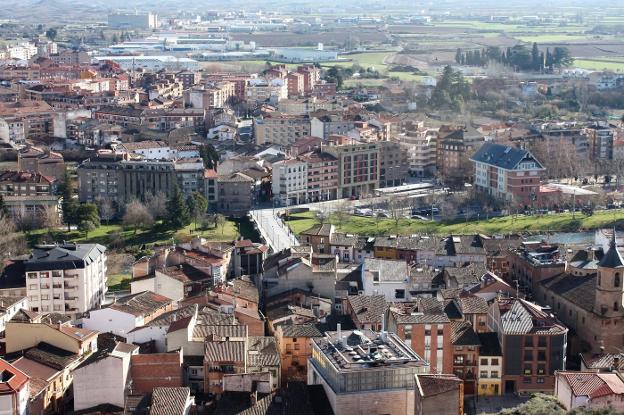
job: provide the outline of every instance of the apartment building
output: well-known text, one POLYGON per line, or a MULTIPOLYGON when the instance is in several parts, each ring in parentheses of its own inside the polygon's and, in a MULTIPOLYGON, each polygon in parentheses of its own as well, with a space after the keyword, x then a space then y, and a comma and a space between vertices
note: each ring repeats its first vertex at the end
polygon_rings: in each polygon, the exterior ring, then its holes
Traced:
POLYGON ((102 123, 121 126, 126 128, 131 127, 138 127, 142 125, 143 121, 143 110, 138 108, 134 108, 130 106, 104 106, 94 111, 94 118, 102 123))
POLYGON ((295 205, 307 202, 308 190, 308 166, 306 162, 296 159, 287 159, 273 164, 272 177, 272 195, 278 199, 281 206, 288 206, 295 205))
POLYGON ((297 97, 302 95, 305 91, 305 75, 297 72, 293 72, 288 74, 287 78, 288 92, 288 97, 297 97))
POLYGON ((398 142, 386 141, 379 141, 380 157, 379 180, 379 187, 387 187, 398 186, 404 184, 409 172, 409 165, 408 156, 403 147, 398 142))
POLYGON ((316 86, 320 81, 321 69, 311 65, 304 65, 297 68, 297 73, 304 74, 304 93, 309 94, 314 90, 316 86))
POLYGON ((454 356, 452 323, 444 310, 444 303, 434 298, 420 298, 413 302, 407 303, 393 303, 388 314, 388 330, 394 333, 428 363, 433 373, 453 373, 453 360, 454 356))
POLYGON ((358 414, 368 414, 372 415, 414 413, 415 398, 414 385, 415 375, 429 372, 429 368, 425 361, 393 333, 364 330, 341 330, 339 325, 337 331, 326 332, 324 337, 312 339, 312 356, 308 361, 308 385, 322 385, 335 415, 358 414))
POLYGON ((54 194, 56 187, 56 182, 53 178, 47 177, 37 173, 26 171, 12 171, 8 170, 0 173, 0 195, 5 196, 27 196, 50 195, 54 194))
POLYGON ((21 100, 16 102, 0 102, 0 140, 14 144, 24 144, 25 140, 34 138, 39 139, 47 139, 54 136, 54 119, 55 111, 50 105, 43 101, 37 101, 21 100))
POLYGON ((227 175, 222 175, 217 177, 217 205, 219 210, 233 216, 245 216, 251 209, 254 196, 253 188, 255 183, 254 179, 242 173, 234 173, 227 175))
POLYGON ((281 378, 283 384, 289 381, 301 381, 305 382, 307 379, 307 361, 312 355, 312 339, 322 337, 322 334, 314 324, 279 324, 275 330, 275 335, 280 354, 281 378))
MULTIPOLYGON (((375 189, 379 187, 380 169, 380 148, 379 143, 371 143, 343 144, 329 145, 323 149, 338 160, 338 195, 343 198, 358 197, 372 195, 375 189)), ((345 142, 344 138, 341 138, 339 143, 345 142)))
POLYGON ((320 151, 311 152, 299 155, 299 159, 307 164, 307 201, 336 200, 338 191, 338 160, 332 155, 326 152, 320 151))
POLYGON ((30 258, 25 262, 27 294, 31 310, 38 312, 55 312, 75 316, 97 307, 101 304, 107 291, 106 281, 107 263, 106 248, 97 244, 65 244, 63 245, 40 245, 34 249, 30 258))
POLYGON ((255 142, 259 145, 267 143, 286 145, 291 144, 304 137, 310 136, 310 118, 306 115, 289 115, 278 113, 266 114, 263 118, 258 118, 254 119, 254 130, 255 142))
POLYGON ((329 139, 331 135, 345 135, 355 127, 355 121, 346 117, 340 111, 318 111, 310 113, 311 121, 311 134, 314 136, 323 138, 325 140, 329 139))
POLYGON ((251 103, 260 103, 269 102, 276 104, 283 99, 288 99, 288 83, 286 79, 269 79, 255 78, 247 81, 247 84, 245 88, 245 100, 251 103))
POLYGON ((546 168, 527 150, 515 148, 489 142, 482 145, 471 158, 475 168, 474 184, 476 189, 494 197, 513 203, 529 206, 536 200, 541 182, 541 176, 546 168))
POLYGON ((410 172, 417 177, 429 177, 434 175, 436 171, 437 157, 437 130, 433 129, 425 128, 422 121, 417 123, 405 123, 402 127, 402 132, 394 138, 401 144, 403 149, 407 154, 410 172))
POLYGON ((100 198, 105 197, 119 203, 135 198, 144 198, 146 194, 150 193, 154 195, 159 193, 170 194, 176 184, 186 196, 194 192, 203 192, 207 189, 204 183, 205 170, 201 159, 193 158, 184 158, 171 161, 155 160, 128 160, 127 155, 112 153, 101 153, 94 157, 83 161, 77 169, 79 184, 78 194, 81 202, 92 202, 100 198))
POLYGON ((210 85, 205 85, 193 87, 186 91, 185 92, 186 101, 192 108, 205 108, 209 109, 225 107, 230 99, 236 96, 235 84, 231 82, 220 82, 210 85))
POLYGON ((555 371, 565 370, 568 329, 555 318, 548 309, 522 299, 510 298, 506 299, 497 299, 490 307, 488 314, 488 326, 490 330, 496 332, 500 340, 503 358, 502 371, 502 382, 505 393, 531 393, 540 392, 553 393, 555 386, 555 371))
POLYGON ((601 125, 597 123, 595 124, 583 129, 583 135, 587 136, 589 159, 592 160, 613 160, 614 130, 607 125, 601 125))
POLYGON ((28 147, 18 152, 18 170, 25 171, 35 172, 43 176, 49 177, 54 179, 58 182, 62 182, 64 180, 65 164, 62 154, 51 151, 45 151, 37 147, 31 146, 33 147, 28 147))

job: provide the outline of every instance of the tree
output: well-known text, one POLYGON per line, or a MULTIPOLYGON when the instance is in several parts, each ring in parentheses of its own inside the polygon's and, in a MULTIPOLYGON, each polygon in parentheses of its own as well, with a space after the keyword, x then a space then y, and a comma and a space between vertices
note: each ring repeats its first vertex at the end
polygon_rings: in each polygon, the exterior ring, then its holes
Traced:
POLYGON ((222 214, 218 214, 216 215, 215 216, 215 225, 220 228, 222 236, 224 233, 225 226, 227 223, 227 219, 222 214))
POLYGON ((88 237, 88 233, 96 229, 97 227, 93 222, 86 220, 82 221, 80 221, 77 226, 79 231, 83 232, 85 235, 85 237, 88 237))
POLYGON ((108 224, 110 220, 114 218, 116 211, 113 201, 108 197, 98 198, 97 202, 100 218, 108 224))
POLYGON ((22 233, 17 231, 14 221, 7 216, 0 213, 0 230, 2 230, 2 237, 0 237, 0 273, 3 271, 5 264, 4 260, 20 255, 27 252, 27 247, 25 235, 22 233))
MULTIPOLYGON (((113 33, 112 39, 112 43, 115 44, 119 42, 118 37, 116 33, 114 35, 113 33)), ((166 40, 165 41, 166 43, 166 40)))
POLYGON ((533 69, 537 71, 539 71, 541 68, 540 55, 537 43, 535 42, 534 41, 532 48, 531 54, 533 69))
POLYGON ((86 233, 100 226, 100 219, 97 206, 94 204, 87 203, 85 204, 79 204, 75 210, 75 218, 78 225, 78 229, 86 233))
POLYGON ((127 205, 122 221, 125 226, 130 226, 134 228, 134 234, 136 234, 139 227, 146 227, 152 225, 154 221, 153 217, 150 213, 147 207, 142 203, 136 200, 134 200, 127 205))
POLYGON ((569 50, 567 47, 555 47, 553 51, 553 55, 552 59, 553 61, 553 65, 557 67, 567 67, 571 66, 574 62, 569 50))
POLYGON ((189 212, 195 223, 195 228, 197 231, 197 223, 206 212, 208 208, 208 202, 206 198, 201 194, 197 192, 193 192, 187 199, 187 205, 189 212))
POLYGON ((167 215, 168 213, 167 223, 172 227, 178 229, 185 227, 192 221, 186 204, 183 197, 182 193, 177 185, 176 185, 173 190, 171 195, 167 202, 167 215))
POLYGON ((0 216, 8 216, 9 214, 8 208, 5 203, 4 200, 3 196, 0 194, 0 216))
POLYGON ((41 221, 47 228, 49 234, 55 228, 59 226, 60 222, 59 214, 56 207, 46 206, 40 213, 41 221))
POLYGON ((462 52, 461 48, 458 48, 455 55, 455 61, 457 64, 461 64, 462 62, 462 52))
POLYGON ((63 182, 60 189, 62 198, 62 203, 61 205, 63 217, 63 221, 67 226, 68 232, 71 228, 71 224, 78 224, 77 215, 78 201, 73 196, 74 190, 72 181, 68 169, 65 169, 63 182))
POLYGON ((53 28, 49 28, 45 33, 46 36, 49 40, 54 41, 58 34, 57 29, 53 28))
POLYGON ((155 194, 149 193, 145 196, 145 204, 148 210, 152 216, 155 220, 159 220, 165 218, 167 211, 167 197, 165 193, 160 191, 155 194))
POLYGON ((220 158, 218 153, 214 147, 210 144, 204 144, 199 147, 200 156, 204 162, 204 166, 208 169, 216 169, 220 158))

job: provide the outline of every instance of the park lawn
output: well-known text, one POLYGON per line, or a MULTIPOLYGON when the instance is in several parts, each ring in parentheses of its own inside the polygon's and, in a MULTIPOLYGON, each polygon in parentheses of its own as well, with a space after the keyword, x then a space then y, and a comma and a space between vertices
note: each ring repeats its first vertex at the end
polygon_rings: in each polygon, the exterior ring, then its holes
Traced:
MULTIPOLYGON (((100 226, 86 235, 82 232, 74 230, 68 232, 63 229, 53 229, 49 239, 56 241, 63 241, 79 243, 97 243, 107 246, 114 244, 121 245, 126 249, 134 247, 140 248, 144 245, 162 245, 176 241, 188 241, 194 236, 199 236, 212 241, 231 241, 239 237, 236 221, 227 220, 222 231, 220 227, 204 230, 198 229, 196 232, 194 223, 177 231, 168 228, 159 223, 147 229, 139 229, 135 232, 133 228, 125 228, 120 224, 105 224, 100 226)), ((31 245, 41 242, 48 234, 48 229, 39 229, 26 234, 31 245)))
POLYGON ((619 62, 613 61, 614 62, 609 62, 602 60, 580 59, 575 59, 573 66, 579 68, 583 69, 596 70, 624 71, 624 61, 619 62))
POLYGON ((132 278, 131 274, 126 273, 124 274, 119 274, 109 275, 107 278, 107 284, 109 291, 125 291, 130 290, 130 281, 132 278))
MULTIPOLYGON (((335 224, 338 230, 343 232, 362 235, 375 235, 428 233, 445 235, 452 234, 459 234, 480 233, 492 235, 520 232, 557 232, 574 231, 582 229, 590 230, 618 225, 624 225, 624 211, 620 210, 599 211, 591 216, 587 216, 577 212, 574 218, 572 213, 552 214, 540 216, 532 216, 518 215, 475 221, 434 222, 409 219, 401 219, 397 222, 392 219, 377 219, 368 217, 348 216, 339 223, 334 215, 329 221, 335 224)), ((318 223, 313 211, 299 214, 291 215, 286 222, 296 235, 318 223)))

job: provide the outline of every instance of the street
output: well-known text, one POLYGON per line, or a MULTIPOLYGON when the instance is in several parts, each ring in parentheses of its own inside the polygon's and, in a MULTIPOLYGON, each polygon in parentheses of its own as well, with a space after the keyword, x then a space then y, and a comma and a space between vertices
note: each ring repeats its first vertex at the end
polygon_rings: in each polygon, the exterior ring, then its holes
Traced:
POLYGON ((278 252, 282 250, 287 249, 294 245, 295 246, 299 245, 299 243, 295 236, 290 231, 287 225, 280 219, 277 216, 278 209, 268 208, 250 211, 250 218, 255 222, 259 232, 273 252, 278 252))

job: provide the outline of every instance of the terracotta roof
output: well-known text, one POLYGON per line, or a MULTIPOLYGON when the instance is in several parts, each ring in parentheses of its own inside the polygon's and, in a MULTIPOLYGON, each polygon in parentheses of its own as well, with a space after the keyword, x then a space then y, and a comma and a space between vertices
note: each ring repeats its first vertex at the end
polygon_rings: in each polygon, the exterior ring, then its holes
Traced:
POLYGON ((17 392, 21 390, 29 381, 29 377, 23 372, 4 360, 0 358, 0 371, 1 375, 0 390, 0 395, 17 392))
POLYGON ((356 323, 365 324, 371 323, 376 324, 381 324, 382 320, 382 314, 384 314, 388 308, 388 304, 385 299, 385 295, 359 295, 355 296, 348 296, 347 301, 353 311, 356 323))
POLYGON ((587 396, 591 399, 612 394, 624 394, 624 382, 614 373, 577 372, 562 371, 556 374, 568 383, 572 391, 575 396, 587 396))
POLYGON ((215 342, 205 342, 205 352, 204 357, 207 362, 243 362, 245 359, 245 341, 219 341, 215 342))
POLYGON ((181 415, 186 413, 185 409, 190 396, 190 389, 187 387, 158 387, 153 390, 152 395, 151 406, 149 412, 150 415, 181 415))
POLYGON ((281 330, 284 337, 290 337, 294 338, 301 337, 320 337, 323 335, 320 331, 315 325, 311 324, 286 324, 284 325, 280 325, 279 328, 281 330))
POLYGON ((432 374, 417 374, 416 377, 417 390, 420 395, 424 397, 429 397, 455 390, 459 390, 462 380, 454 375, 432 374))
POLYGON ((253 367, 260 368, 271 366, 280 366, 280 356, 275 337, 271 336, 249 336, 247 340, 248 358, 248 365, 253 367))
POLYGON ((108 308, 137 316, 141 316, 150 315, 159 310, 171 304, 172 300, 168 298, 150 291, 144 291, 139 293, 133 294, 123 297, 117 299, 116 302, 108 306, 108 308))
MULTIPOLYGON (((99 335, 97 331, 81 328, 76 327, 69 325, 64 324, 57 328, 62 333, 82 342, 89 338, 99 335)), ((55 327, 57 326, 52 326, 55 327)))
POLYGON ((484 298, 464 292, 459 296, 458 302, 459 302, 460 309, 463 314, 487 314, 489 308, 487 302, 484 298))
POLYGON ((59 371, 51 367, 25 357, 22 357, 12 363, 13 366, 30 378, 30 394, 31 398, 38 396, 48 385, 50 381, 60 374, 59 371))
POLYGON ((187 263, 185 263, 175 266, 168 267, 160 270, 160 272, 183 283, 190 282, 206 280, 211 279, 212 281, 212 277, 201 270, 187 263))
POLYGON ((0 174, 0 182, 15 183, 21 183, 42 184, 51 185, 55 180, 55 178, 42 175, 38 173, 23 171, 15 171, 7 170, 0 174))
POLYGON ((462 321, 451 321, 452 335, 452 342, 454 346, 480 346, 480 341, 478 336, 475 332, 470 322, 462 320, 462 321))

